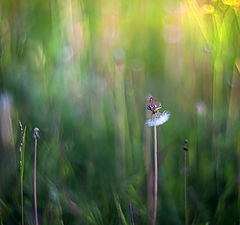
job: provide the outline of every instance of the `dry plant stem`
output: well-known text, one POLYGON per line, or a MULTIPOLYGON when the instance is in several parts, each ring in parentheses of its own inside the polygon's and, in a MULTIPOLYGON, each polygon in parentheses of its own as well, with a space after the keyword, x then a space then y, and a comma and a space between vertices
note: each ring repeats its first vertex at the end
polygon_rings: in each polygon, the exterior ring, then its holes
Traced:
POLYGON ((35 137, 35 150, 34 165, 34 197, 35 213, 35 217, 36 225, 38 225, 38 221, 37 208, 37 203, 36 188, 36 168, 37 152, 37 137, 35 137))
POLYGON ((157 206, 157 184, 158 170, 157 153, 157 129, 155 124, 154 129, 154 162, 155 166, 154 170, 155 168, 154 184, 154 206, 153 223, 151 224, 155 225, 156 223, 157 206))
POLYGON ((188 215, 187 200, 187 151, 184 151, 184 190, 185 194, 184 192, 185 198, 185 225, 188 225, 188 215))

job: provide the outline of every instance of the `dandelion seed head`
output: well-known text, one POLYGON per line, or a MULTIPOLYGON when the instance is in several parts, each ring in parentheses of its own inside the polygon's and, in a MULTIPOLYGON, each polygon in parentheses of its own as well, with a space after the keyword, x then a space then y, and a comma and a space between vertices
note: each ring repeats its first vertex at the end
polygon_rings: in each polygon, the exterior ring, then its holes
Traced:
POLYGON ((149 127, 154 126, 158 126, 163 124, 168 121, 169 117, 170 117, 170 113, 166 111, 165 111, 158 116, 154 118, 150 119, 149 118, 146 122, 146 125, 151 126, 149 127))
POLYGON ((39 128, 34 128, 34 136, 33 134, 34 139, 39 138, 40 138, 39 133, 39 128))
POLYGON ((198 115, 202 116, 206 114, 207 112, 207 108, 205 103, 201 101, 198 101, 195 105, 196 110, 198 115))
POLYGON ((39 128, 34 128, 34 132, 37 133, 35 132, 39 132, 39 128))
POLYGON ((164 29, 163 36, 164 40, 169 44, 175 44, 181 40, 182 38, 182 32, 181 27, 174 25, 166 25, 164 29))

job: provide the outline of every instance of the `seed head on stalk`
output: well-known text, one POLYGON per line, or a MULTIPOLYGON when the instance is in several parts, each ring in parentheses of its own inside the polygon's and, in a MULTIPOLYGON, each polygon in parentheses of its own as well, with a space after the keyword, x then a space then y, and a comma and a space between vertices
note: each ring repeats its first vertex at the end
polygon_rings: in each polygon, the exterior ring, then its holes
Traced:
POLYGON ((21 122, 19 119, 18 123, 19 121, 20 135, 20 145, 19 149, 20 155, 20 170, 22 166, 22 153, 23 139, 23 133, 24 135, 23 131, 23 127, 21 122))
POLYGON ((170 114, 166 111, 165 111, 162 113, 160 113, 160 109, 162 108, 162 105, 155 100, 151 95, 148 99, 147 109, 151 111, 152 113, 152 118, 147 120, 146 123, 146 125, 151 126, 149 127, 154 126, 154 174, 155 172, 154 181, 154 205, 153 220, 152 225, 155 225, 156 223, 157 209, 157 199, 158 183, 157 179, 158 175, 158 171, 157 150, 157 131, 156 127, 163 124, 169 120, 170 114))
POLYGON ((170 113, 167 111, 166 110, 161 113, 160 110, 162 107, 162 105, 155 100, 152 96, 150 96, 147 101, 148 101, 147 109, 152 112, 152 118, 147 120, 145 124, 151 127, 152 126, 158 126, 163 124, 168 121, 169 117, 170 117, 170 113))

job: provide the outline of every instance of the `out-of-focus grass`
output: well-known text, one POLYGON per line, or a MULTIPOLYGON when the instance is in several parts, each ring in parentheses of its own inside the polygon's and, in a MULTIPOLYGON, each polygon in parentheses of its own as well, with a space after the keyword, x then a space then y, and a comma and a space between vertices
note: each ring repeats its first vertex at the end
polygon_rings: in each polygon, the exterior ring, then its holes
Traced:
POLYGON ((31 1, 1 0, 0 11, 0 82, 1 96, 0 104, 1 132, 0 147, 0 186, 1 212, 3 224, 19 224, 21 220, 21 210, 19 173, 19 135, 17 122, 19 118, 28 128, 26 134, 24 184, 24 212, 25 224, 34 224, 33 195, 33 161, 34 151, 33 128, 37 126, 41 131, 40 135, 38 157, 38 211, 40 224, 130 224, 129 198, 133 204, 135 224, 148 224, 150 220, 147 207, 147 181, 145 161, 146 120, 145 97, 150 93, 157 97, 165 109, 171 112, 171 119, 159 129, 159 177, 158 216, 157 220, 159 224, 184 224, 184 195, 183 168, 184 162, 182 149, 183 141, 187 138, 189 142, 189 219, 192 224, 233 224, 239 222, 239 128, 240 124, 239 115, 240 86, 239 71, 239 8, 235 1, 228 3, 219 1, 206 2, 214 7, 214 12, 201 1, 130 1, 121 0, 116 2, 108 0, 96 1, 57 0, 31 1))

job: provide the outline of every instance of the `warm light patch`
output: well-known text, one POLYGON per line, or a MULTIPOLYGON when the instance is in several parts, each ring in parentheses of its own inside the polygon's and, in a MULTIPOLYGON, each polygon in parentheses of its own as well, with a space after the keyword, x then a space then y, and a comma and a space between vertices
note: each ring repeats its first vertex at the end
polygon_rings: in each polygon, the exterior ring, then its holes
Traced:
POLYGON ((228 6, 233 5, 233 0, 222 0, 222 2, 226 5, 230 5, 228 6))
POLYGON ((209 14, 213 14, 214 12, 214 7, 212 5, 208 4, 204 4, 202 7, 204 13, 209 14))

